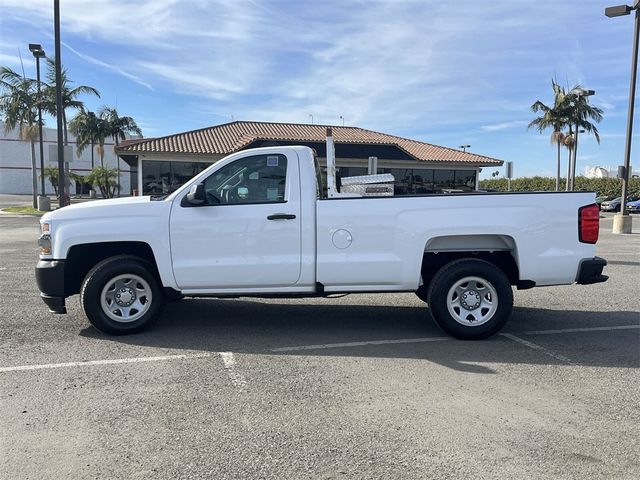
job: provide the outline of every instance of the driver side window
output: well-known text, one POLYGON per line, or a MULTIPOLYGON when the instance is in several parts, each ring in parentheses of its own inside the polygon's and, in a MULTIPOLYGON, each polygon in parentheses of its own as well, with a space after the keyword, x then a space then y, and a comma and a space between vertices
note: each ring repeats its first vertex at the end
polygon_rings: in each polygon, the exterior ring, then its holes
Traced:
POLYGON ((252 156, 237 160, 223 167, 205 179, 204 188, 207 204, 228 204, 226 205, 261 203, 281 203, 285 201, 285 194, 287 163, 286 155, 279 154, 269 154, 252 156))

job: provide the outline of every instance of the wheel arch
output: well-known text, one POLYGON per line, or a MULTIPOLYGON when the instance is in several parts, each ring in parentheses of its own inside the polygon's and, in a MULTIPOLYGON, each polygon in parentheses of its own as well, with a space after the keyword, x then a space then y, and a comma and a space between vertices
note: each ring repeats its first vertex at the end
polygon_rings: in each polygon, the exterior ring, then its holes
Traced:
POLYGON ((157 266, 156 258, 150 245, 146 242, 132 241, 122 241, 120 242, 103 242, 80 244, 74 245, 69 248, 65 262, 65 296, 68 296, 79 293, 83 280, 89 271, 98 263, 110 257, 121 255, 131 255, 143 259, 153 266, 152 272, 156 277, 162 286, 163 282, 157 266))
POLYGON ((449 235, 434 237, 426 242, 422 256, 422 261, 420 271, 420 289, 427 290, 431 281, 436 273, 445 265, 453 261, 466 258, 483 260, 493 264, 505 273, 511 284, 523 288, 531 288, 529 282, 520 280, 517 244, 513 236, 498 234, 479 234, 477 235, 449 235))

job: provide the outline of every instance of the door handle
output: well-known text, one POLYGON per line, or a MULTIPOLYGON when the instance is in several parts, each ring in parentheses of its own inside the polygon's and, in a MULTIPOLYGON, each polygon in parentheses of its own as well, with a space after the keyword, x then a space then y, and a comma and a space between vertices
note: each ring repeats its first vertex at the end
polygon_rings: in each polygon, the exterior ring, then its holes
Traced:
POLYGON ((268 221, 269 220, 282 220, 280 219, 286 220, 295 219, 297 215, 293 214, 289 214, 279 213, 278 214, 274 214, 267 216, 268 221))

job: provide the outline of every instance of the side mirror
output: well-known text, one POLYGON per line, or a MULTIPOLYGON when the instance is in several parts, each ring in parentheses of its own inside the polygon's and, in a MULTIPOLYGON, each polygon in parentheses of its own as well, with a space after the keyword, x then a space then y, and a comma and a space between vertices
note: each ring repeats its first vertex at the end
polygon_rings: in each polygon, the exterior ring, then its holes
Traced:
POLYGON ((181 202, 182 206, 201 206, 206 204, 206 197, 204 189, 204 185, 201 183, 191 187, 189 193, 185 196, 181 202))

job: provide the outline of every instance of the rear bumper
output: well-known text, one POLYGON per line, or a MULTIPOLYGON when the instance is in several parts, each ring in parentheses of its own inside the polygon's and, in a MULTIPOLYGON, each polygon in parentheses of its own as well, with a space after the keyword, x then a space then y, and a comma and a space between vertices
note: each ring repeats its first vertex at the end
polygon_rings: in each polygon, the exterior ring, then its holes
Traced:
POLYGON ((588 259, 584 259, 581 261, 576 279, 576 283, 583 285, 605 282, 608 278, 608 276, 602 274, 603 268, 607 265, 607 261, 600 257, 595 257, 588 259))
POLYGON ((41 261, 37 264, 35 271, 36 280, 38 287, 41 292, 41 297, 51 312, 61 314, 66 313, 65 300, 65 262, 59 260, 41 261))

